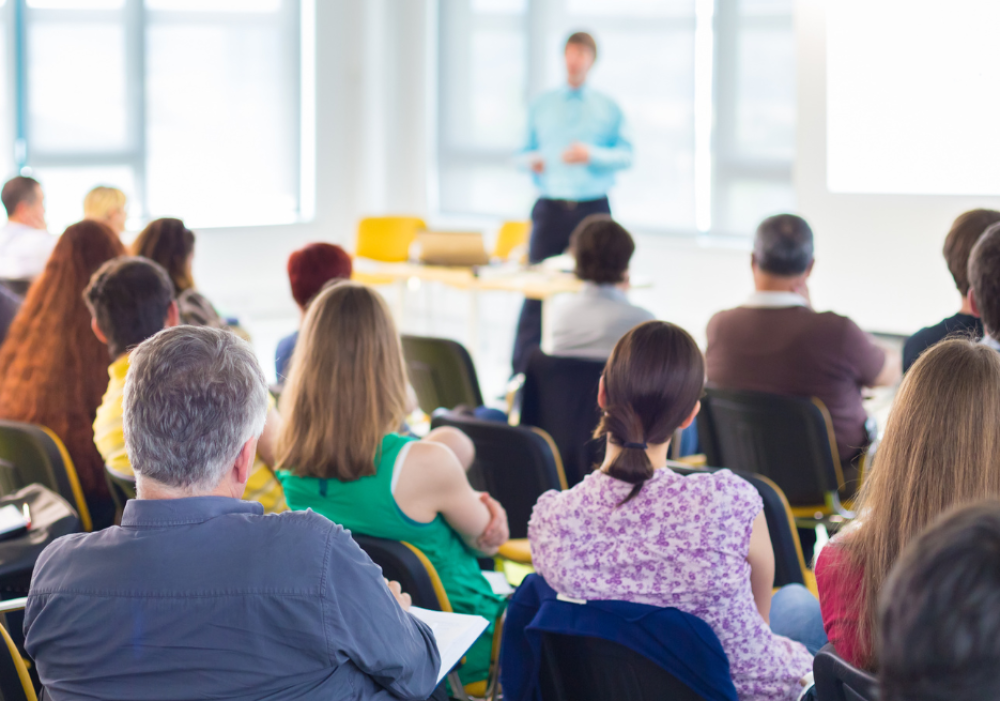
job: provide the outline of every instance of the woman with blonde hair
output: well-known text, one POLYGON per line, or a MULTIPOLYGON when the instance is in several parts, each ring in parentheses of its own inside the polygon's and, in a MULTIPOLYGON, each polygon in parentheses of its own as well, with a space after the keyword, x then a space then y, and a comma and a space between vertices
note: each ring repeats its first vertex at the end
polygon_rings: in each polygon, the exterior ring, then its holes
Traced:
POLYGON ((856 666, 871 670, 877 669, 874 645, 879 594, 901 552, 930 522, 952 507, 1000 494, 1000 353, 969 339, 945 340, 923 353, 906 374, 892 408, 873 466, 859 494, 859 517, 821 551, 816 568, 824 626, 839 655, 856 666))
MULTIPOLYGON (((283 425, 278 440, 277 471, 290 509, 311 509, 358 534, 405 541, 422 550, 436 568, 454 610, 495 619, 504 605, 479 570, 477 557, 493 555, 508 536, 506 514, 495 500, 472 489, 465 474, 475 454, 470 440, 455 429, 437 429, 421 440, 396 434, 406 414, 407 386, 400 342, 387 305, 377 292, 353 282, 340 281, 322 290, 308 306, 281 399, 283 425)), ((459 674, 466 685, 488 677, 492 635, 492 625, 472 647, 459 674)))
POLYGON ((97 221, 106 225, 116 234, 120 236, 125 230, 125 224, 127 216, 127 198, 123 191, 115 187, 103 186, 97 186, 88 193, 84 200, 84 218, 90 220, 97 221))

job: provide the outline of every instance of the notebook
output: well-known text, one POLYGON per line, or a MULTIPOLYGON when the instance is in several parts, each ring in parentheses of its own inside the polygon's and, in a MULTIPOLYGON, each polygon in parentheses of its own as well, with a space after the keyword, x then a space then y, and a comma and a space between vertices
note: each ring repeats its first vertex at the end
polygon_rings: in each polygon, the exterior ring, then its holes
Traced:
POLYGON ((449 673, 488 626, 489 622, 483 616, 440 612, 425 609, 413 606, 409 611, 413 616, 427 624, 431 629, 436 641, 441 659, 441 664, 437 678, 438 684, 449 673))

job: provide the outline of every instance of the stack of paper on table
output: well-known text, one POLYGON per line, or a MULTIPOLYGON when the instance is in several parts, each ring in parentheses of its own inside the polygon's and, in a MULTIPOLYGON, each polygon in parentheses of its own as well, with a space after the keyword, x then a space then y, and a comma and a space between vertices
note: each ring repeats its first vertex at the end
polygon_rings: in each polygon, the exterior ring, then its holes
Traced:
POLYGON ((412 615, 429 626, 435 638, 441 659, 441 665, 437 678, 438 684, 451 671, 490 623, 483 616, 440 612, 425 609, 413 606, 409 611, 412 615))

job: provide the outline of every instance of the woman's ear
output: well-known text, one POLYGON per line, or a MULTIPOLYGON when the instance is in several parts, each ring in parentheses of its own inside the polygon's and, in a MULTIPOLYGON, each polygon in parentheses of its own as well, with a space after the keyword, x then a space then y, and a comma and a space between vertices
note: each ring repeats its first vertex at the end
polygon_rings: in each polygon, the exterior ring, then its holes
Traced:
POLYGON ((598 404, 601 409, 604 410, 607 408, 608 401, 605 387, 605 383, 603 373, 599 381, 598 400, 598 404))
POLYGON ((679 427, 681 429, 685 429, 689 427, 694 421, 700 411, 701 405, 700 399, 696 404, 694 408, 691 413, 679 427))

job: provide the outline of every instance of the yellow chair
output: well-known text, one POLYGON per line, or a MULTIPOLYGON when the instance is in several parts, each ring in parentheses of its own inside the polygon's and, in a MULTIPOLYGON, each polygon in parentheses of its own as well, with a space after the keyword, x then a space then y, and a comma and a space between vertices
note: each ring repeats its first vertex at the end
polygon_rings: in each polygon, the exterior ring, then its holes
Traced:
POLYGON ((507 260, 510 256, 513 250, 528 243, 532 224, 530 221, 508 221, 503 223, 498 233, 496 244, 494 249, 493 256, 502 260, 507 260))
POLYGON ((358 257, 387 262, 404 262, 408 260, 410 247, 416 237, 417 232, 426 229, 425 221, 417 217, 405 216, 363 217, 358 226, 355 254, 358 257))
MULTIPOLYGON (((37 701, 37 696, 25 662, 5 627, 0 624, 0 637, 3 643, 0 653, 0 698, 12 701, 37 701)), ((22 598, 3 602, 0 606, 0 614, 23 610, 27 600, 22 598)))

